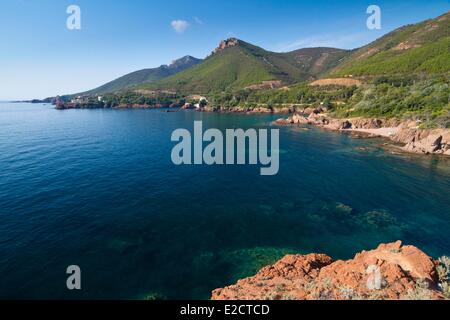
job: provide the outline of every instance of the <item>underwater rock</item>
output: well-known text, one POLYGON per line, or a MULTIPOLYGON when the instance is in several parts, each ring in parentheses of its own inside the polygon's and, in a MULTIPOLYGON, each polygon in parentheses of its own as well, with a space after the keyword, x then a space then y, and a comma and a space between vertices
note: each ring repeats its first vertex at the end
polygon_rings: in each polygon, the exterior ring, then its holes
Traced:
POLYGON ((380 210, 375 210, 367 212, 359 216, 359 223, 360 225, 364 225, 376 227, 386 227, 398 224, 397 220, 389 211, 382 209, 380 210))
POLYGON ((342 214, 348 215, 352 214, 353 210, 353 208, 349 206, 342 203, 337 203, 335 209, 340 213, 344 213, 342 214))
POLYGON ((161 293, 156 291, 152 291, 140 298, 139 300, 154 301, 168 300, 168 297, 167 297, 161 293))

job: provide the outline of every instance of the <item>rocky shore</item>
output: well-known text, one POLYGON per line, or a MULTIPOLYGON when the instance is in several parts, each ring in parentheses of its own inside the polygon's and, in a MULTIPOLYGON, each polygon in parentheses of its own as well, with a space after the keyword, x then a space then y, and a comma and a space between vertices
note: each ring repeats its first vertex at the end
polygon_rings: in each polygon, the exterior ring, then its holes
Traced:
POLYGON ((414 246, 403 246, 401 241, 388 244, 381 244, 376 250, 359 252, 354 258, 346 261, 335 261, 330 257, 324 254, 292 255, 286 256, 274 264, 261 269, 255 276, 240 280, 235 284, 228 287, 217 289, 212 292, 212 300, 299 300, 361 300, 370 299, 409 300, 446 299, 450 298, 449 281, 450 259, 445 256, 436 261, 414 246))
POLYGON ((55 105, 55 109, 58 110, 81 109, 154 109, 173 108, 173 109, 177 108, 181 108, 181 104, 174 103, 168 104, 156 104, 152 105, 146 104, 120 104, 113 106, 107 106, 102 103, 87 103, 83 104, 69 103, 59 103, 55 105))
POLYGON ((262 107, 264 106, 258 107, 218 107, 206 106, 198 110, 202 112, 213 112, 230 113, 253 114, 262 114, 260 113, 268 114, 292 114, 304 110, 304 107, 298 107, 290 105, 285 107, 274 108, 262 107))
POLYGON ((356 132, 364 134, 368 136, 377 136, 389 138, 392 141, 403 145, 401 149, 408 152, 426 154, 438 154, 450 156, 450 129, 421 129, 418 121, 401 121, 394 119, 372 119, 360 118, 336 119, 331 117, 320 108, 316 109, 308 109, 301 113, 297 113, 286 119, 278 119, 275 124, 284 125, 314 125, 328 130, 344 132, 356 132))
MULTIPOLYGON (((210 106, 196 107, 188 103, 183 105, 179 103, 169 103, 165 104, 148 105, 136 104, 122 104, 108 108, 122 109, 161 109, 166 108, 182 110, 194 109, 200 112, 216 112, 250 114, 259 114, 263 113, 272 114, 291 114, 291 117, 278 119, 275 123, 279 125, 313 125, 328 130, 344 132, 353 132, 362 134, 371 137, 385 137, 397 143, 402 144, 401 150, 408 152, 424 154, 438 154, 450 156, 450 129, 421 129, 418 121, 401 121, 394 119, 377 119, 357 118, 339 119, 333 118, 322 108, 312 108, 301 105, 291 105, 283 107, 273 108, 262 107, 264 106, 250 108, 244 107, 214 107, 210 106)), ((104 104, 99 105, 66 103, 57 103, 55 108, 59 110, 72 109, 80 109, 107 108, 104 104)))

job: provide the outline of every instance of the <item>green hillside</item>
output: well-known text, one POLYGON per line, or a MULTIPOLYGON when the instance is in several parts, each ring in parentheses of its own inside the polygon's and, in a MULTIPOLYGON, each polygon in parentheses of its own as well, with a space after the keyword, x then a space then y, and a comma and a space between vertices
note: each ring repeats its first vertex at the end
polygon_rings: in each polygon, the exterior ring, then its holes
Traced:
POLYGON ((441 16, 416 24, 402 27, 359 49, 351 51, 331 48, 307 48, 285 53, 271 52, 238 39, 232 38, 222 41, 209 57, 204 60, 197 59, 187 56, 168 66, 137 71, 124 76, 93 90, 83 93, 90 95, 103 94, 128 90, 170 91, 182 94, 206 94, 235 91, 245 89, 266 89, 283 86, 288 86, 305 81, 309 81, 320 78, 352 76, 361 78, 366 81, 378 76, 420 75, 431 76, 438 74, 448 74, 450 70, 450 13, 448 12, 441 16))
POLYGON ((304 81, 308 81, 323 77, 339 77, 351 75, 355 77, 371 77, 385 75, 405 75, 420 74, 431 75, 448 73, 450 69, 450 12, 439 17, 416 24, 402 27, 359 49, 351 51, 329 48, 308 48, 286 53, 279 53, 271 52, 237 39, 232 38, 222 42, 216 50, 202 63, 192 68, 157 82, 139 86, 140 89, 159 90, 167 90, 183 93, 199 93, 206 94, 239 90, 247 88, 268 89, 260 85, 265 81, 279 81, 274 85, 279 86, 290 85, 304 81))
POLYGON ((97 88, 83 93, 84 94, 94 95, 99 94, 104 94, 123 90, 139 84, 148 83, 163 79, 185 70, 201 62, 203 60, 188 56, 184 57, 174 61, 169 65, 163 65, 157 68, 145 69, 130 73, 97 88))
POLYGON ((331 74, 335 76, 343 76, 347 75, 360 76, 423 73, 427 74, 448 73, 450 70, 450 13, 447 13, 437 18, 432 19, 416 24, 402 27, 388 34, 374 42, 356 51, 342 62, 331 74))
POLYGON ((349 53, 343 50, 328 48, 321 48, 303 49, 288 53, 277 53, 271 52, 237 39, 229 39, 221 43, 216 51, 200 64, 180 73, 155 83, 140 85, 138 89, 159 90, 170 90, 185 93, 205 93, 225 91, 240 89, 253 85, 258 85, 268 80, 281 81, 280 85, 286 85, 301 81, 313 79, 328 70, 349 53))
MULTIPOLYGON (((297 105, 314 107, 326 106, 335 117, 353 117, 358 116, 420 120, 423 128, 450 128, 450 103, 449 96, 450 74, 450 39, 449 12, 440 17, 397 29, 363 48, 353 51, 343 58, 334 60, 335 64, 331 71, 325 72, 333 64, 328 60, 326 67, 316 73, 324 78, 350 76, 360 79, 359 86, 346 86, 335 84, 313 86, 306 82, 294 84, 283 90, 277 88, 265 90, 238 90, 207 95, 213 105, 228 108, 240 107, 245 108, 263 107, 274 109, 297 105)), ((310 65, 306 68, 311 76, 315 74, 310 65)), ((297 55, 297 61, 301 61, 297 55)))

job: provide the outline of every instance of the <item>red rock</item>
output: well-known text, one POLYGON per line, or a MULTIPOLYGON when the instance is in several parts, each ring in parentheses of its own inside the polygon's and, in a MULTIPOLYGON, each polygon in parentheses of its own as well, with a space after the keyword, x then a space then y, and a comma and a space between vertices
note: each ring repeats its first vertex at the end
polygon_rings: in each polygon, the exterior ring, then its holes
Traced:
POLYGON ((316 299, 335 299, 339 300, 356 299, 407 299, 421 297, 428 297, 432 299, 444 299, 437 286, 437 262, 414 246, 405 246, 400 241, 393 243, 380 245, 377 249, 356 254, 352 260, 333 262, 329 256, 322 254, 296 255, 288 255, 277 262, 260 270, 255 276, 240 280, 234 285, 214 290, 212 294, 212 300, 246 300, 285 299, 311 300, 316 299), (427 282, 429 288, 418 288, 417 283, 423 280, 427 282))

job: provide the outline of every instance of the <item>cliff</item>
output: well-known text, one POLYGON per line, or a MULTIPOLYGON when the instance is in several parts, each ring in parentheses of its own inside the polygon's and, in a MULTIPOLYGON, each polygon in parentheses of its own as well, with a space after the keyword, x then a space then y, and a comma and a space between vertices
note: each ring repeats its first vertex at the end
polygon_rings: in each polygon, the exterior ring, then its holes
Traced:
POLYGON ((240 45, 239 44, 239 39, 233 38, 228 38, 230 39, 222 40, 219 45, 219 46, 212 51, 212 55, 216 54, 225 49, 228 48, 236 46, 240 45))
POLYGON ((449 258, 444 258, 436 261, 414 246, 405 246, 400 241, 389 244, 381 244, 376 250, 359 252, 353 259, 345 261, 333 261, 331 257, 324 254, 289 255, 272 265, 261 269, 255 276, 240 280, 235 284, 228 287, 217 289, 212 292, 212 300, 218 300, 315 300, 319 299, 332 300, 389 299, 395 300, 404 299, 412 300, 433 299, 444 299, 449 297, 449 290, 448 273, 450 269, 449 258))

